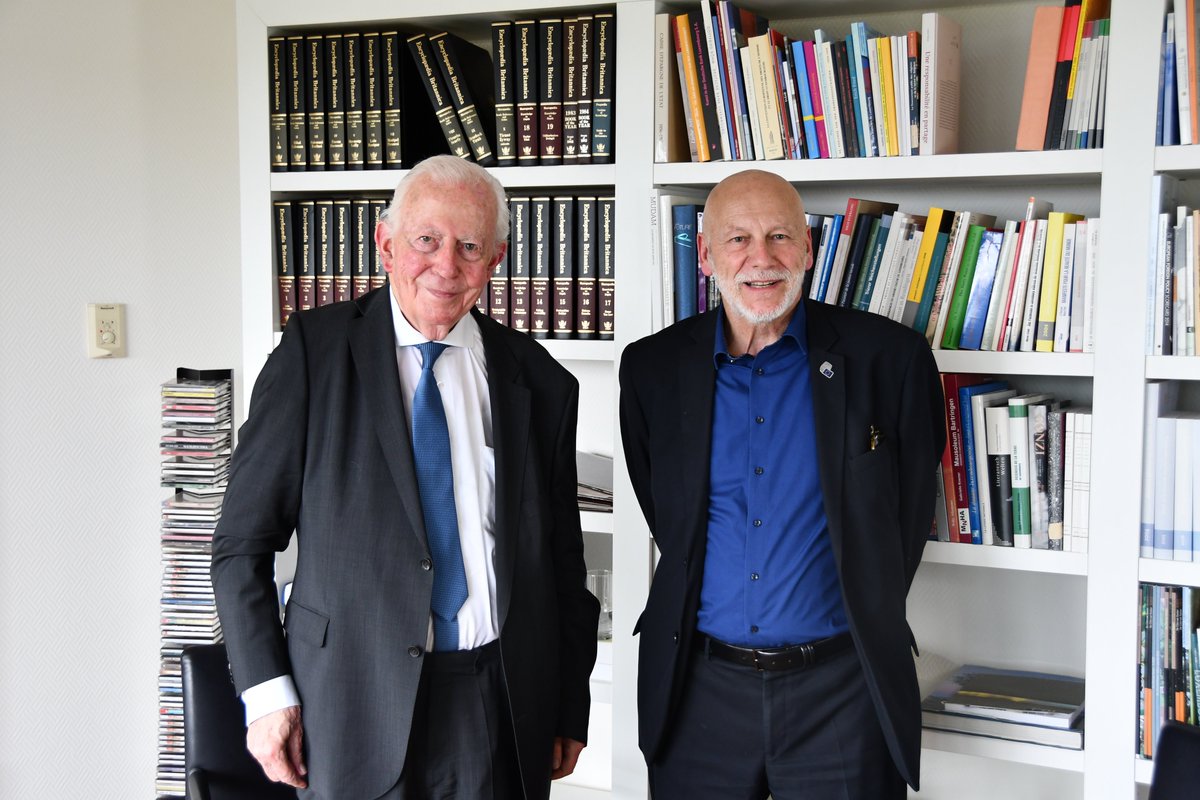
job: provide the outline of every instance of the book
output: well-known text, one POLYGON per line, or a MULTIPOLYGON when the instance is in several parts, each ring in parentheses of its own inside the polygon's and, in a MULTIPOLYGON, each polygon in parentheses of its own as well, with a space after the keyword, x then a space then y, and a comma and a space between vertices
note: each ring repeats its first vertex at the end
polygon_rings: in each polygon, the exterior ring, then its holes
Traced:
POLYGON ((496 155, 497 166, 515 166, 517 162, 516 105, 516 66, 513 43, 514 27, 512 21, 493 21, 491 25, 491 45, 494 62, 493 79, 496 155))
POLYGON ((270 36, 268 40, 268 85, 269 99, 268 104, 270 139, 270 166, 272 171, 287 171, 289 164, 288 122, 287 103, 288 78, 287 69, 288 65, 286 39, 282 36, 270 36))
POLYGON ((344 34, 338 33, 329 33, 324 36, 324 53, 327 82, 327 108, 326 115, 327 137, 327 167, 331 170, 345 170, 347 161, 346 134, 346 105, 347 101, 344 34))
POLYGON ((297 300, 296 310, 307 310, 317 306, 316 276, 319 246, 317 232, 316 202, 311 200, 297 201, 296 208, 297 217, 295 223, 297 228, 299 249, 297 264, 297 300))
POLYGON ((687 124, 685 120, 678 62, 671 25, 671 15, 667 13, 655 14, 655 67, 654 122, 654 159, 657 163, 680 162, 690 160, 687 124))
POLYGON ((615 274, 614 253, 615 231, 615 199, 612 195, 597 198, 598 260, 597 274, 598 290, 598 335, 601 340, 613 340, 615 331, 615 274))
POLYGON ((596 196, 581 196, 576 199, 577 207, 575 240, 577 245, 577 276, 575 284, 576 336, 581 339, 595 339, 598 335, 598 303, 596 229, 597 201, 596 196))
POLYGON ((364 95, 363 36, 357 32, 348 32, 343 35, 343 42, 346 97, 345 130, 346 146, 346 170, 361 170, 365 168, 364 111, 364 95))
POLYGON ((382 131, 383 163, 384 168, 398 168, 403 166, 403 149, 407 149, 408 143, 402 129, 402 124, 408 116, 417 114, 417 108, 404 109, 401 84, 402 66, 398 31, 385 31, 379 35, 379 68, 380 108, 382 131))
POLYGON ((562 150, 563 164, 578 164, 578 119, 580 30, 578 17, 564 18, 562 32, 562 54, 561 73, 563 99, 562 108, 562 150))
POLYGON ((673 37, 677 55, 678 73, 685 112, 688 136, 693 161, 706 162, 712 159, 712 150, 709 145, 707 125, 702 108, 700 81, 694 43, 686 14, 672 16, 673 26, 673 37))
POLYGON ((516 140, 518 165, 535 165, 539 163, 540 150, 538 113, 539 109, 538 88, 539 83, 537 23, 533 20, 519 20, 514 22, 514 57, 517 73, 515 77, 516 140))
POLYGON ((1193 442, 1195 438, 1195 429, 1200 421, 1195 415, 1178 412, 1174 413, 1176 429, 1174 468, 1174 509, 1172 525, 1173 538, 1172 545, 1172 560, 1189 562, 1193 560, 1193 478, 1192 474, 1194 469, 1193 442))
POLYGON ((510 266, 509 295, 511 321, 510 326, 518 332, 529 333, 531 326, 531 293, 530 280, 532 269, 532 250, 530 238, 530 197, 511 197, 509 202, 510 208, 510 266))
MULTIPOLYGON (((371 235, 370 240, 370 247, 371 263, 369 275, 369 286, 371 290, 381 288, 387 284, 387 275, 383 267, 381 254, 371 235)), ((369 202, 370 208, 370 223, 369 230, 373 233, 377 228, 380 221, 382 221, 388 207, 388 200, 372 200, 369 202)))
POLYGON ((993 543, 1000 546, 1014 547, 1012 461, 1012 444, 1009 425, 1009 410, 1004 404, 984 408, 986 436, 986 458, 989 500, 993 530, 993 543))
POLYGON ((272 202, 274 223, 273 227, 274 241, 273 254, 276 268, 278 300, 278 323, 281 331, 286 325, 289 317, 296 309, 296 254, 294 245, 292 201, 285 201, 272 202))
POLYGON ((575 310, 575 251, 575 197, 555 197, 551 200, 551 254, 553 258, 552 269, 552 301, 551 338, 560 339, 573 339, 576 331, 575 310))
POLYGON ((563 109, 563 18, 547 18, 538 20, 537 26, 538 46, 538 73, 537 86, 539 141, 539 164, 544 165, 558 165, 563 163, 562 119, 563 109))
MULTIPOLYGON (((915 268, 912 279, 906 289, 906 297, 904 310, 901 323, 913 328, 925 291, 926 278, 932 265, 933 250, 939 233, 949 233, 953 220, 953 213, 939 207, 930 207, 927 217, 927 222, 921 238, 915 268)), ((940 270, 940 263, 936 268, 940 270)))
POLYGON ((1041 290, 1038 308, 1035 341, 1035 349, 1039 352, 1053 352, 1054 328, 1056 318, 1060 272, 1063 254, 1063 242, 1066 225, 1084 219, 1081 215, 1065 212, 1051 211, 1048 216, 1046 231, 1045 256, 1041 277, 1041 290))
POLYGON ((551 292, 551 255, 553 250, 551 216, 551 204, 549 196, 535 196, 530 199, 529 222, 529 246, 531 251, 529 281, 530 334, 535 338, 548 338, 550 333, 552 301, 551 292))
POLYGON ((495 140, 495 108, 493 90, 493 66, 491 57, 486 50, 447 32, 440 32, 429 36, 428 43, 433 53, 464 135, 475 161, 483 166, 491 166, 497 164, 491 142, 495 140))
MULTIPOLYGON (((988 382, 985 378, 976 375, 959 373, 945 373, 941 375, 946 415, 947 442, 942 459, 942 471, 952 541, 972 544, 970 517, 970 496, 968 487, 966 467, 966 450, 964 434, 964 411, 960 389, 966 386, 988 382)), ((993 388, 1001 388, 1004 384, 993 381, 993 388)))
POLYGON ((966 534, 961 534, 961 518, 964 506, 960 506, 960 533, 965 541, 977 544, 992 544, 983 540, 982 514, 991 510, 983 502, 982 497, 986 492, 986 449, 984 437, 984 406, 980 404, 977 424, 973 398, 978 395, 988 395, 986 399, 1000 402, 1015 394, 1005 381, 988 381, 980 383, 961 384, 958 391, 958 404, 962 441, 963 472, 966 485, 966 534))
POLYGON ((1070 491, 1071 502, 1070 523, 1068 527, 1066 513, 1064 506, 1064 537, 1070 536, 1070 551, 1084 553, 1088 550, 1090 507, 1091 426, 1092 417, 1090 408, 1078 408, 1068 414, 1068 428, 1073 418, 1074 428, 1071 444, 1073 451, 1073 473, 1070 491))
POLYGON ((980 349, 985 350, 1001 350, 1004 317, 1012 289, 1012 275, 1015 269, 1015 261, 1019 243, 1019 221, 1010 220, 1005 223, 1001 247, 984 326, 980 349))
POLYGON ((697 213, 702 207, 695 204, 680 204, 671 207, 671 212, 674 300, 674 322, 698 314, 698 289, 697 276, 699 272, 696 235, 697 231, 696 219, 697 213))
POLYGON ((980 225, 971 225, 968 229, 962 252, 962 259, 958 270, 953 292, 946 314, 945 330, 941 342, 941 347, 947 349, 958 349, 961 340, 966 311, 973 285, 975 269, 979 256, 984 233, 987 229, 980 225))
POLYGON ((986 319, 998 266, 1003 239, 1003 231, 990 228, 984 230, 981 236, 968 297, 963 313, 962 331, 958 345, 959 349, 976 350, 980 349, 986 319))
POLYGON ((1054 75, 1047 117, 1047 127, 1042 149, 1047 150, 1059 149, 1066 109, 1068 91, 1074 54, 1074 44, 1080 10, 1079 4, 1065 4, 1059 35, 1054 75))
POLYGON ((382 169, 384 165, 384 141, 383 104, 384 64, 381 37, 378 32, 363 33, 362 40, 363 92, 362 99, 363 106, 364 168, 369 169, 382 169))
MULTIPOLYGON (((1031 422, 1031 405, 1050 399, 1048 394, 1025 394, 1009 398, 1007 410, 1011 451, 1011 469, 1013 545, 1018 548, 1033 548, 1033 516, 1032 501, 1035 481, 1033 459, 1036 449, 1034 428, 1031 422)), ((1044 442, 1044 426, 1042 434, 1044 442)))
POLYGON ((352 262, 354 241, 351 220, 351 202, 348 198, 333 201, 331 225, 333 240, 332 252, 333 260, 333 302, 343 302, 351 299, 352 262))
POLYGON ((1057 59, 1058 42, 1064 11, 1063 5, 1053 6, 1038 6, 1035 10, 1024 82, 1021 109, 1015 146, 1016 150, 1042 150, 1045 143, 1049 108, 1057 59))
POLYGON ((723 49, 719 45, 714 29, 714 15, 711 0, 699 0, 699 15, 705 51, 703 60, 708 64, 709 75, 721 144, 721 159, 732 160, 736 157, 736 144, 731 133, 731 111, 729 103, 728 83, 725 76, 721 55, 723 49))
POLYGON ((1031 196, 1027 203, 1025 216, 1018 229, 1018 249, 1010 282, 1009 295, 1007 299, 1000 345, 997 349, 1008 351, 1016 350, 1020 343, 1020 336, 1023 328, 1026 299, 1033 263, 1034 243, 1037 227, 1036 218, 1048 214, 1052 207, 1050 203, 1031 196))
POLYGON ((591 112, 591 163, 612 163, 614 147, 616 44, 616 26, 614 12, 596 12, 593 18, 594 46, 591 70, 593 81, 591 112))
POLYGON ((311 34, 305 37, 304 48, 304 68, 307 153, 307 170, 324 170, 326 165, 326 91, 324 37, 320 34, 311 34))
POLYGON ((448 92, 442 72, 438 64, 438 57, 427 35, 423 33, 410 36, 407 40, 407 44, 428 97, 450 153, 460 158, 469 160, 473 158, 471 145, 467 142, 459 118, 456 113, 453 100, 448 92))
POLYGON ((287 69, 286 109, 287 119, 288 157, 289 169, 293 171, 304 170, 307 165, 307 119, 305 114, 306 86, 304 77, 305 43, 303 35, 290 35, 285 38, 287 69))
POLYGON ((1158 419, 1174 411, 1178 401, 1179 383, 1170 381, 1147 381, 1145 385, 1145 402, 1143 424, 1139 554, 1143 558, 1162 557, 1155 554, 1155 528, 1157 511, 1156 494, 1156 483, 1158 474, 1157 433, 1158 419))
POLYGON ((333 217, 333 200, 317 200, 315 204, 315 230, 316 266, 315 278, 316 294, 316 303, 318 307, 327 305, 333 302, 333 280, 335 247, 333 217))
POLYGON ((919 155, 954 153, 958 151, 959 104, 961 65, 962 31, 958 23, 938 12, 926 12, 922 14, 921 47, 919 155))
POLYGON ((1059 282, 1057 306, 1052 347, 1052 352, 1067 352, 1073 311, 1072 298, 1076 281, 1076 269, 1078 265, 1078 274, 1082 276, 1082 264, 1079 258, 1080 249, 1077 244, 1079 225, 1087 222, 1082 221, 1064 226, 1063 235, 1062 258, 1059 270, 1059 282))
POLYGON ((585 164, 592 162, 593 136, 593 103, 594 85, 593 62, 595 30, 594 16, 582 13, 577 19, 578 31, 577 35, 578 47, 576 84, 577 132, 576 163, 585 164))
POLYGON ((1064 529, 1066 470, 1066 411, 1058 408, 1050 408, 1047 413, 1047 533, 1048 549, 1060 551, 1064 549, 1064 529))
POLYGON ((371 252, 374 246, 373 235, 374 230, 370 224, 370 207, 368 199, 357 198, 351 201, 351 222, 353 242, 351 261, 351 298, 357 298, 366 294, 370 289, 371 252))

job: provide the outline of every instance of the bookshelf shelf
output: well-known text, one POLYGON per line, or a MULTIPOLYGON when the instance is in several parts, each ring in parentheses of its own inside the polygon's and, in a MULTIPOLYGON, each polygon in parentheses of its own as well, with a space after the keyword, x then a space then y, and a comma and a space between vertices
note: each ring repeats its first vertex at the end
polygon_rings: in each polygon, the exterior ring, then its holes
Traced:
POLYGON ((975 756, 1082 773, 1085 763, 1084 752, 1027 743, 924 729, 922 733, 922 748, 975 756))
MULTIPOLYGON (((279 172, 271 174, 271 191, 278 193, 348 192, 375 191, 391 193, 405 174, 405 170, 357 170, 352 171, 300 172, 279 172)), ((615 168, 610 163, 574 166, 520 167, 495 168, 491 171, 505 187, 511 189, 527 189, 547 187, 610 187, 614 184, 615 168)))
POLYGON ((1081 576, 1087 576, 1087 554, 990 546, 945 542, 927 542, 922 559, 924 563, 941 564, 1081 576))
POLYGON ((1183 356, 1148 356, 1146 360, 1146 366, 1145 377, 1149 379, 1194 380, 1200 380, 1200 358, 1183 356))
POLYGON ((581 511, 580 513, 582 529, 586 532, 597 533, 612 534, 614 529, 613 522, 613 513, 581 511))
POLYGON ((1155 171, 1183 177, 1200 175, 1200 146, 1194 145, 1176 145, 1178 146, 1156 147, 1154 154, 1154 167, 1155 171))
MULTIPOLYGON (((1031 182, 1040 184, 1098 182, 1101 170, 1102 152, 1095 150, 1059 152, 1008 152, 977 154, 954 154, 917 157, 859 158, 758 162, 756 166, 767 168, 796 184, 852 184, 902 182, 924 182, 985 184, 991 186, 1028 186, 1031 182)), ((705 164, 675 163, 654 165, 654 179, 657 184, 682 186, 711 185, 750 165, 745 162, 710 162, 705 164)))
POLYGON ((1093 375, 1094 360, 1091 354, 1016 352, 989 352, 938 350, 934 353, 940 370, 944 372, 957 372, 1016 375, 1046 375, 1080 377, 1089 377, 1093 375))
POLYGON ((1160 584, 1199 587, 1200 583, 1200 562, 1171 561, 1163 559, 1151 559, 1141 558, 1138 562, 1138 569, 1139 581, 1160 584))

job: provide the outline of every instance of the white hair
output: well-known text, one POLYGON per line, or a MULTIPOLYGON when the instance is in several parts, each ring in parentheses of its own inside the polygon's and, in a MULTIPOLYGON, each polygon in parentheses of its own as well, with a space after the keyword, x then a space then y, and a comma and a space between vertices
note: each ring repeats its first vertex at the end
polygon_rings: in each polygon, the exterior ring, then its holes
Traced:
POLYGON ((399 210, 412 187, 423 181, 435 186, 447 188, 469 186, 480 188, 493 194, 496 208, 495 239, 497 243, 507 241, 509 234, 509 216, 508 203, 503 186, 487 170, 475 163, 450 155, 436 155, 419 162, 398 184, 386 214, 389 230, 394 234, 399 218, 399 210))

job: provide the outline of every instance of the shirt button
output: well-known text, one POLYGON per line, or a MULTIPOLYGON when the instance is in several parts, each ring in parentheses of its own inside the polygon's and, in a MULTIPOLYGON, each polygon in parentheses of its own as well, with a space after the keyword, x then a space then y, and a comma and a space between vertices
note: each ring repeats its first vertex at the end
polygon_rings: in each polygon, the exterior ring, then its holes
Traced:
POLYGON ((757 416, 755 420, 757 424, 761 424, 765 422, 765 418, 761 416, 757 416))
POLYGON ((420 656, 422 652, 422 648, 415 645, 413 645, 408 648, 408 653, 411 657, 416 658, 420 656))
POLYGON ((432 561, 428 558, 423 558, 420 562, 420 566, 424 571, 428 571, 432 569, 432 561))
POLYGON ((765 470, 761 467, 756 467, 754 471, 755 475, 762 475, 764 471, 765 470))
POLYGON ((757 625, 753 625, 751 626, 750 627, 750 632, 752 633, 756 633, 760 630, 759 629, 757 625))
POLYGON ((752 573, 750 577, 751 581, 755 581, 759 580, 760 577, 758 573, 752 573))
POLYGON ((755 374, 760 376, 764 374, 765 370, 764 369, 760 367, 755 370, 755 374))
POLYGON ((762 523, 762 519, 756 519, 754 520, 753 521, 753 526, 756 527, 761 527, 762 523))

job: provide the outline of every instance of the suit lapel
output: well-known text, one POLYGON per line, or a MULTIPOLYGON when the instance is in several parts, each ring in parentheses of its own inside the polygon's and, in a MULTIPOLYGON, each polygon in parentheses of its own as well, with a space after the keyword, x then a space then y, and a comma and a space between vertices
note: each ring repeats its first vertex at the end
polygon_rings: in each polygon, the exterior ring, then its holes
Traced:
POLYGON ((678 423, 682 429, 679 439, 682 445, 679 451, 679 475, 698 474, 699 480, 680 480, 680 486, 684 528, 694 538, 687 544, 687 552, 694 553, 695 537, 703 538, 706 532, 711 454, 711 434, 713 418, 713 399, 716 373, 713 361, 716 325, 720 314, 713 312, 700 316, 691 331, 691 340, 684 351, 680 352, 677 368, 680 404, 678 423))
POLYGON ((351 352, 357 374, 373 412, 371 418, 387 464, 411 527, 423 545, 428 546, 414 467, 410 434, 404 412, 396 358, 395 334, 387 286, 359 303, 364 315, 352 321, 348 334, 351 352))
POLYGON ((512 580, 518 546, 519 516, 525 476, 525 466, 529 440, 530 413, 530 391, 520 380, 521 364, 486 320, 477 318, 482 334, 487 365, 489 391, 491 403, 496 485, 495 489, 497 617, 502 630, 512 595, 512 580))
POLYGON ((818 465, 833 552, 840 569, 842 554, 842 520, 843 474, 845 463, 845 421, 846 397, 844 356, 834 350, 838 336, 821 304, 805 300, 810 376, 818 453, 818 465))

